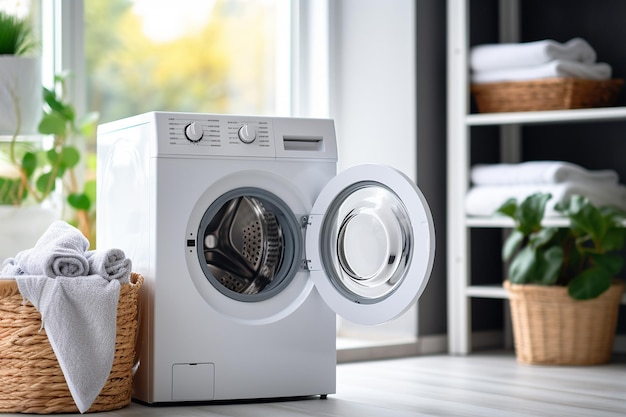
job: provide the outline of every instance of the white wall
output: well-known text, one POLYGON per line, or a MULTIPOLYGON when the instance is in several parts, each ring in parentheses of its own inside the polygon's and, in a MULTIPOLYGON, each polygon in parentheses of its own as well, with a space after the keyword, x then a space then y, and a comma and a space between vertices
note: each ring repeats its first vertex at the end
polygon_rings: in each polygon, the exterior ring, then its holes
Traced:
MULTIPOLYGON (((329 116, 335 120, 339 157, 339 171, 358 164, 371 163, 390 165, 403 172, 415 181, 417 173, 415 27, 415 0, 329 0, 329 85, 329 116)), ((417 331, 417 307, 413 307, 399 318, 382 326, 373 327, 359 326, 340 319, 338 328, 341 335, 377 340, 387 340, 391 337, 415 336, 417 331)))
POLYGON ((391 165, 408 175, 411 179, 416 180, 416 129, 415 68, 415 5, 413 0, 330 0, 329 4, 330 22, 330 116, 335 119, 339 150, 339 170, 361 163, 375 163, 391 165))

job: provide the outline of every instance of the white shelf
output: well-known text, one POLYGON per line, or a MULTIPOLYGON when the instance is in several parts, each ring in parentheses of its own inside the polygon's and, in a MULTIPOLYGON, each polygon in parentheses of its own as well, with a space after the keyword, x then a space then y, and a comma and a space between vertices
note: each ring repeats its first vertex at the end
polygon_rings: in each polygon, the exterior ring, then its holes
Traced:
POLYGON ((470 126, 502 125, 515 124, 535 124, 558 123, 590 122, 601 121, 626 121, 626 107, 609 107, 605 108, 581 109, 563 110, 520 112, 485 113, 477 114, 470 114, 466 116, 466 124, 470 126))
MULTIPOLYGON (((447 121, 447 227, 448 331, 449 351, 453 354, 466 354, 472 350, 472 299, 508 299, 507 294, 497 276, 487 277, 481 282, 491 282, 491 285, 472 285, 472 253, 471 242, 472 228, 510 229, 515 223, 507 216, 471 217, 466 215, 463 210, 470 181, 471 145, 476 126, 491 126, 500 128, 500 162, 516 162, 521 160, 522 125, 591 123, 595 122, 612 123, 626 122, 626 106, 616 107, 544 111, 471 114, 470 106, 469 75, 470 0, 447 0, 447 121)), ((497 16, 499 29, 498 38, 500 42, 517 42, 521 33, 520 6, 521 0, 499 0, 497 16)), ((542 222, 546 227, 566 227, 569 223, 568 219, 555 217, 542 222)), ((621 302, 626 306, 626 294, 621 302)))
MULTIPOLYGON (((492 217, 466 217, 465 223, 467 227, 484 228, 512 228, 514 224, 513 220, 504 216, 494 216, 492 217)), ((552 218, 547 218, 542 222, 543 226, 550 227, 565 227, 569 226, 569 220, 565 218, 554 217, 552 218)))
POLYGON ((508 294, 504 288, 500 285, 476 285, 472 286, 468 286, 466 289, 466 295, 470 297, 483 298, 508 299, 508 294))

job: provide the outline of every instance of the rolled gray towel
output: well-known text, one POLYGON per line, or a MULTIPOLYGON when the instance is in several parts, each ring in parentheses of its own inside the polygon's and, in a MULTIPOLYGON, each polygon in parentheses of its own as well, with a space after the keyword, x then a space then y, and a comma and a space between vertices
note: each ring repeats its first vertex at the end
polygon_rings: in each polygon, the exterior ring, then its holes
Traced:
POLYGON ((0 272, 0 276, 10 277, 14 277, 19 275, 23 275, 24 273, 20 267, 15 263, 15 258, 8 258, 3 261, 2 268, 0 272))
POLYGON ((58 276, 75 277, 89 275, 89 266, 85 253, 89 247, 89 242, 79 230, 65 222, 60 220, 52 223, 46 231, 39 239, 33 248, 22 251, 15 256, 14 262, 26 275, 43 275, 53 278, 58 276))
POLYGON ((114 280, 119 280, 121 284, 127 283, 129 282, 132 266, 131 260, 126 258, 125 254, 121 249, 113 248, 114 249, 102 250, 94 250, 86 252, 86 257, 89 264, 89 275, 99 275, 109 281, 114 280))

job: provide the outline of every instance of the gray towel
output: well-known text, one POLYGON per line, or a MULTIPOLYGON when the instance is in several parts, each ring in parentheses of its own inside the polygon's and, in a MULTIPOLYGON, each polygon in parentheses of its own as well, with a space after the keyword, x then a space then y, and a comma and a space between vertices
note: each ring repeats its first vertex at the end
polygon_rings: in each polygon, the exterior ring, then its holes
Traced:
POLYGON ((112 248, 114 249, 91 251, 86 252, 86 257, 89 264, 89 274, 93 275, 94 274, 99 275, 108 280, 117 280, 123 284, 129 282, 132 266, 131 260, 126 257, 124 252, 120 249, 112 248))
POLYGON ((15 256, 14 263, 20 267, 27 275, 42 275, 53 278, 58 276, 75 277, 88 275, 89 265, 85 253, 89 247, 89 242, 78 229, 63 221, 54 221, 36 243, 34 247, 20 252, 15 256))
POLYGON ((86 253, 89 243, 79 230, 62 221, 57 221, 50 226, 33 248, 18 253, 16 257, 5 260, 0 276, 15 277, 20 293, 37 308, 42 318, 42 323, 76 405, 81 413, 87 411, 102 389, 111 371, 115 350, 117 308, 121 283, 129 282, 131 264, 121 250, 97 251, 86 253), (97 273, 90 273, 90 267, 97 273))
POLYGON ((42 316, 42 326, 46 331, 48 338, 62 370, 71 394, 80 412, 87 411, 102 389, 111 371, 115 349, 117 304, 120 290, 120 282, 116 280, 108 281, 97 275, 81 277, 63 277, 51 278, 44 276, 22 276, 15 277, 21 294, 35 306, 42 316))
POLYGON ((6 258, 2 265, 2 269, 0 272, 0 276, 13 277, 24 274, 24 271, 16 263, 15 258, 6 258))

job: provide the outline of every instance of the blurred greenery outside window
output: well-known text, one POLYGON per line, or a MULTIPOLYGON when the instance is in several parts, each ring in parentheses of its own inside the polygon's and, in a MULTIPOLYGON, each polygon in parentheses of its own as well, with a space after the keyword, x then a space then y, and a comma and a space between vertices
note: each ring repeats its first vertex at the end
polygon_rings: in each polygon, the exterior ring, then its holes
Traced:
POLYGON ((280 0, 84 0, 84 27, 88 109, 101 112, 101 123, 153 110, 171 111, 252 114, 276 114, 282 111, 276 92, 277 75, 288 62, 280 59, 290 47, 280 36, 281 26, 289 25, 288 1, 280 0))
MULTIPOLYGON (((290 1, 278 0, 0 0, 0 9, 30 19, 40 40, 39 47, 43 63, 42 76, 44 85, 50 89, 54 75, 60 71, 81 72, 75 75, 70 96, 79 97, 75 103, 79 114, 94 111, 100 113, 99 124, 150 111, 198 112, 289 116, 291 105, 291 38, 290 1), (60 18, 62 7, 83 11, 83 16, 70 13, 71 18, 60 18), (68 51, 79 60, 73 69, 65 60, 68 51), (81 43, 70 38, 82 34, 81 43)), ((86 167, 82 181, 94 181, 96 169, 96 131, 84 143, 83 156, 86 167)))

